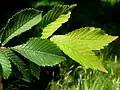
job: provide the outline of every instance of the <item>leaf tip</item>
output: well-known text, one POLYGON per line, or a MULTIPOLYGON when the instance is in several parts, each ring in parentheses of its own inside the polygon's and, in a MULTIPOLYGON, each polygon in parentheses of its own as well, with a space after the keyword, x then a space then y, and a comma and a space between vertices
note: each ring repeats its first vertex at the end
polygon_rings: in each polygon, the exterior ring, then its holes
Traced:
POLYGON ((103 72, 107 73, 109 72, 105 69, 101 71, 103 71, 103 72))
POLYGON ((120 36, 114 36, 115 40, 116 39, 120 36))
POLYGON ((104 67, 104 66, 99 70, 106 73, 108 73, 108 72, 104 67))

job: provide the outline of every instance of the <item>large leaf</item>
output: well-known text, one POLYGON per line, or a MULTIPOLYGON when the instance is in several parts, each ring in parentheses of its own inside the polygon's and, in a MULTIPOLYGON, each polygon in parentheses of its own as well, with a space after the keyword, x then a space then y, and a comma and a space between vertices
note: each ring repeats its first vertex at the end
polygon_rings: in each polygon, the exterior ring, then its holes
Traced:
POLYGON ((0 30, 0 44, 1 42, 2 37, 3 33, 2 30, 0 30))
POLYGON ((63 23, 67 22, 70 17, 71 12, 69 12, 70 10, 76 6, 77 5, 70 5, 72 6, 64 5, 58 5, 56 6, 46 14, 44 15, 41 21, 39 26, 41 27, 43 31, 42 34, 42 38, 47 38, 53 34, 63 23))
POLYGON ((86 47, 87 51, 88 49, 91 50, 99 50, 105 48, 102 46, 106 46, 111 42, 117 38, 119 37, 117 36, 112 36, 107 34, 99 28, 89 27, 84 27, 86 28, 81 28, 67 34, 66 35, 68 38, 73 39, 74 37, 74 41, 75 40, 80 43, 78 45, 82 46, 83 48, 83 46, 86 47))
POLYGON ((45 40, 40 38, 33 38, 31 39, 25 44, 13 47, 12 49, 16 51, 31 61, 40 66, 52 66, 57 64, 65 60, 65 57, 63 57, 61 52, 59 48, 49 40, 45 40))
POLYGON ((84 66, 85 68, 89 68, 96 69, 106 72, 106 71, 100 61, 95 55, 93 51, 92 53, 92 50, 99 50, 103 48, 103 46, 107 45, 118 37, 114 36, 111 36, 107 34, 106 34, 101 30, 97 28, 91 27, 92 28, 87 27, 85 28, 81 28, 72 32, 69 33, 65 35, 57 35, 52 37, 51 40, 59 46, 62 51, 63 49, 63 52, 69 56, 74 60, 78 62, 84 66))
POLYGON ((21 10, 21 11, 12 16, 13 17, 9 19, 7 24, 3 29, 2 43, 2 47, 3 46, 11 39, 18 35, 19 35, 24 32, 30 29, 35 25, 40 22, 41 18, 41 12, 37 10, 33 9, 24 9, 26 10, 21 10))
POLYGON ((17 68, 22 74, 22 79, 28 82, 32 81, 31 80, 30 76, 30 72, 28 68, 29 68, 22 60, 21 58, 17 56, 14 52, 9 49, 7 49, 7 53, 6 53, 11 61, 17 68))
POLYGON ((11 63, 10 65, 9 57, 7 55, 7 51, 4 47, 3 50, 1 47, 0 52, 0 64, 2 67, 2 72, 5 79, 6 79, 10 76, 11 72, 11 63))

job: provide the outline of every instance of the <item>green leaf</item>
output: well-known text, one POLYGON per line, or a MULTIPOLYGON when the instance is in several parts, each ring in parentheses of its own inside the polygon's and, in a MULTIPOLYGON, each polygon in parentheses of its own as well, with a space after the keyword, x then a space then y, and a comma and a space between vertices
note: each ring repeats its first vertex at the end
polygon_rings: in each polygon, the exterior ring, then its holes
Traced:
POLYGON ((29 9, 31 8, 23 10, 22 10, 14 15, 13 14, 12 18, 9 19, 7 24, 6 25, 3 29, 2 44, 3 47, 8 41, 16 36, 17 36, 26 31, 30 29, 35 25, 39 23, 41 20, 41 12, 37 10, 33 9, 29 9))
POLYGON ((40 77, 40 66, 37 65, 31 62, 29 62, 30 69, 33 76, 35 76, 39 81, 40 77))
POLYGON ((30 68, 22 61, 23 60, 19 57, 14 53, 13 52, 13 51, 9 50, 11 49, 8 49, 7 54, 9 57, 9 58, 11 61, 17 68, 22 74, 22 79, 28 82, 31 82, 31 79, 29 73, 30 75, 30 72, 28 68, 30 68))
POLYGON ((88 28, 90 27, 84 27, 86 28, 81 28, 69 33, 65 35, 57 35, 52 37, 51 40, 52 41, 59 46, 62 51, 74 60, 81 64, 82 65, 86 68, 98 69, 99 70, 106 72, 106 71, 103 66, 99 59, 95 56, 95 53, 91 50, 99 50, 104 48, 102 47, 108 45, 108 43, 109 43, 116 39, 118 37, 114 36, 111 36, 105 33, 101 30, 97 28, 92 27, 88 28))
POLYGON ((4 78, 5 79, 6 79, 10 76, 11 72, 11 63, 10 65, 9 57, 7 55, 7 51, 4 47, 3 50, 1 47, 0 52, 0 63, 2 67, 2 71, 4 78))
POLYGON ((43 30, 42 34, 42 38, 47 38, 53 34, 60 26, 62 26, 63 23, 67 22, 70 17, 71 12, 68 12, 68 14, 62 15, 57 19, 53 22, 52 22, 46 26, 43 30))
POLYGON ((44 15, 41 21, 39 26, 41 27, 43 31, 42 34, 42 38, 47 38, 53 34, 63 23, 67 22, 70 17, 71 11, 70 13, 70 9, 74 8, 76 5, 70 5, 72 6, 64 5, 58 5, 56 6, 46 14, 44 15))
POLYGON ((59 48, 49 40, 45 40, 40 38, 33 38, 31 39, 25 44, 13 47, 12 49, 16 51, 28 59, 32 62, 33 62, 38 65, 41 66, 52 66, 60 63, 65 60, 65 57, 63 57, 61 52, 59 48))

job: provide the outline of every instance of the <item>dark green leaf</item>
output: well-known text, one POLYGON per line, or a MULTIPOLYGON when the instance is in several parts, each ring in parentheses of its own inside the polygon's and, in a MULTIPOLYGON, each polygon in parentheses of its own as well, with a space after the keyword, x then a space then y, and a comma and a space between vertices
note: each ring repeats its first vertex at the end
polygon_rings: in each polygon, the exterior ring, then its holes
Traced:
POLYGON ((3 47, 8 41, 16 36, 17 36, 26 31, 30 29, 35 25, 40 22, 41 18, 41 12, 37 10, 33 9, 24 9, 26 10, 21 10, 21 11, 12 16, 12 18, 10 18, 8 22, 4 28, 3 29, 2 44, 3 47))
POLYGON ((46 40, 39 38, 33 38, 31 39, 25 44, 13 47, 12 49, 16 51, 31 61, 40 66, 52 66, 60 63, 65 60, 65 57, 62 56, 62 52, 60 50, 56 45, 51 42, 49 41, 51 40, 46 40))
POLYGON ((5 49, 7 48, 1 48, 0 51, 0 63, 2 67, 2 72, 5 79, 6 79, 10 76, 11 72, 11 65, 9 59, 8 55, 7 57, 7 52, 9 52, 5 49))

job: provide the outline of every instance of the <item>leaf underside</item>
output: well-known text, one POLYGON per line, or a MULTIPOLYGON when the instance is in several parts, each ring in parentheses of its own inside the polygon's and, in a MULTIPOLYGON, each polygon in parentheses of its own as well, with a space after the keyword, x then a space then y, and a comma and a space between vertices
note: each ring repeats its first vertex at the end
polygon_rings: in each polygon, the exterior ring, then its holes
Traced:
POLYGON ((107 72, 103 66, 100 60, 96 57, 94 52, 91 50, 99 50, 105 48, 102 46, 107 46, 108 44, 109 43, 116 39, 118 37, 114 36, 111 36, 105 33, 101 30, 99 28, 89 27, 84 27, 86 28, 81 28, 69 33, 65 35, 57 35, 52 37, 51 40, 52 41, 59 46, 62 51, 74 60, 81 64, 82 65, 86 68, 98 69, 99 70, 105 72, 107 72))
POLYGON ((31 39, 25 44, 13 47, 12 49, 16 51, 28 59, 32 62, 33 62, 38 65, 41 66, 52 66, 60 63, 65 60, 65 57, 62 56, 62 52, 60 50, 56 45, 51 42, 49 41, 51 40, 46 40, 39 38, 33 38, 31 39))
POLYGON ((71 12, 66 13, 68 14, 62 15, 57 19, 53 22, 52 22, 49 24, 43 29, 42 36, 41 38, 47 38, 53 34, 60 26, 62 26, 63 23, 67 22, 70 17, 71 12))
POLYGON ((30 29, 35 25, 40 22, 41 18, 41 12, 37 10, 29 8, 28 9, 22 10, 14 15, 13 14, 12 18, 9 19, 7 24, 6 25, 3 29, 3 33, 1 43, 2 41, 2 46, 4 46, 8 41, 16 36, 17 36, 26 31, 30 29))

